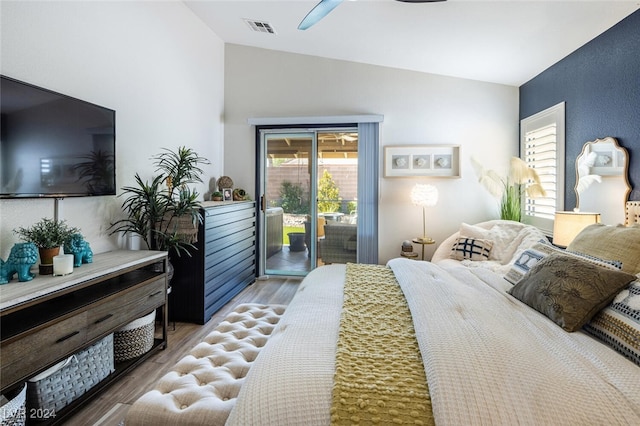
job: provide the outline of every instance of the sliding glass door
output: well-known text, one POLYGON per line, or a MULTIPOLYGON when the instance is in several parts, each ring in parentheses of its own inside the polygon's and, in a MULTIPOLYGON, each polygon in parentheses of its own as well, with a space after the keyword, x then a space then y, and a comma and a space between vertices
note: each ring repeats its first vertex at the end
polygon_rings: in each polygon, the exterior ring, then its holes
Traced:
POLYGON ((311 184, 314 180, 315 172, 311 159, 315 154, 315 134, 311 132, 279 132, 263 131, 261 135, 263 153, 262 157, 263 171, 261 179, 262 208, 261 259, 264 265, 264 275, 305 275, 314 267, 306 243, 305 225, 313 208, 315 192, 311 184))
POLYGON ((261 196, 260 239, 261 252, 259 258, 261 275, 305 275, 317 266, 328 263, 357 262, 358 135, 356 128, 337 129, 261 129, 259 133, 261 158, 259 184, 261 196))

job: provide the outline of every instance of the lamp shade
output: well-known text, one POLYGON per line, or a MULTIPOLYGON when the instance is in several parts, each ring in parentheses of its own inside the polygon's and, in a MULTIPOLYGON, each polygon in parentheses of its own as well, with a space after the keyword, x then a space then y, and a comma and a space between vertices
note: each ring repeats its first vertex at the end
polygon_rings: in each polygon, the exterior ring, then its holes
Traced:
POLYGON ((411 200, 413 204, 424 207, 428 207, 435 206, 438 200, 438 190, 435 186, 427 184, 417 184, 412 188, 411 195, 411 200))
POLYGON ((574 212, 564 211, 562 212, 556 212, 555 215, 553 235, 553 244, 558 246, 567 247, 582 230, 589 225, 601 222, 600 221, 600 213, 574 212))

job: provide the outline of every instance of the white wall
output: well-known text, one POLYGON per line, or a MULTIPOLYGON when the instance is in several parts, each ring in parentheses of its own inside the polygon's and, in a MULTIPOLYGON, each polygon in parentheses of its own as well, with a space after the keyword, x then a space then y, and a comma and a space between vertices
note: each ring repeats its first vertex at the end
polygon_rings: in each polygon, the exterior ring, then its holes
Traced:
MULTIPOLYGON (((413 144, 461 144, 462 179, 380 178, 379 242, 379 262, 383 263, 399 254, 402 241, 422 234, 422 209, 411 204, 409 196, 413 184, 427 181, 437 186, 440 192, 440 200, 437 206, 428 210, 427 233, 440 242, 457 229, 462 221, 474 223, 498 217, 496 201, 478 184, 468 158, 473 156, 486 164, 487 168, 503 171, 507 170, 509 158, 518 153, 518 89, 514 87, 301 55, 235 45, 225 45, 225 174, 231 176, 236 187, 253 188, 255 170, 254 147, 255 129, 246 123, 249 117, 316 116, 350 114, 381 114, 385 117, 381 127, 381 169, 383 146, 413 144)), ((428 247, 428 258, 435 247, 428 247)), ((257 198, 254 190, 250 190, 252 196, 257 198)))
MULTIPOLYGON (((70 2, 66 1, 16 2, 3 0, 0 5, 1 25, 1 73, 5 75, 116 110, 116 184, 118 188, 133 184, 136 171, 145 179, 150 179, 154 171, 150 157, 165 148, 174 149, 185 144, 213 163, 204 167, 205 183, 197 187, 201 194, 208 190, 210 177, 220 177, 223 168, 222 119, 224 91, 224 43, 180 2, 70 2)), ((109 236, 107 228, 121 213, 122 198, 112 197, 72 198, 63 200, 61 218, 80 228, 96 253, 110 250, 123 243, 114 236, 109 236)), ((6 258, 11 247, 17 240, 12 230, 19 226, 28 226, 43 217, 54 217, 54 200, 0 200, 0 257, 6 258)))

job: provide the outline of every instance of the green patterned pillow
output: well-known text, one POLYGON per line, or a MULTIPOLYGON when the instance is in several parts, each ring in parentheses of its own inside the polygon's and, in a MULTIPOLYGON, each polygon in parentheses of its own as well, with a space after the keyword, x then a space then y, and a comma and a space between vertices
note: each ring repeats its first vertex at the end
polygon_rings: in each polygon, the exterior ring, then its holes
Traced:
POLYGON ((514 287, 509 290, 510 294, 543 314, 567 331, 574 331, 580 328, 611 301, 618 292, 635 280, 636 276, 613 269, 607 269, 576 257, 553 253, 547 256, 537 263, 514 287))

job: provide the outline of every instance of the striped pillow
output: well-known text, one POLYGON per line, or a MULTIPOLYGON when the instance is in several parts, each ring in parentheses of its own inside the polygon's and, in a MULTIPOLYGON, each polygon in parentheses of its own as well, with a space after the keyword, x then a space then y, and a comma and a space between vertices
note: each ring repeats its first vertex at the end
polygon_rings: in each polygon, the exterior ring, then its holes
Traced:
POLYGON ((481 261, 488 260, 491 249, 493 245, 493 242, 489 240, 460 237, 455 241, 451 251, 451 258, 458 260, 462 260, 481 261))
POLYGON ((598 313, 582 328, 586 331, 629 359, 640 367, 640 279, 635 281, 627 288, 621 291, 614 299, 611 304, 598 313))

